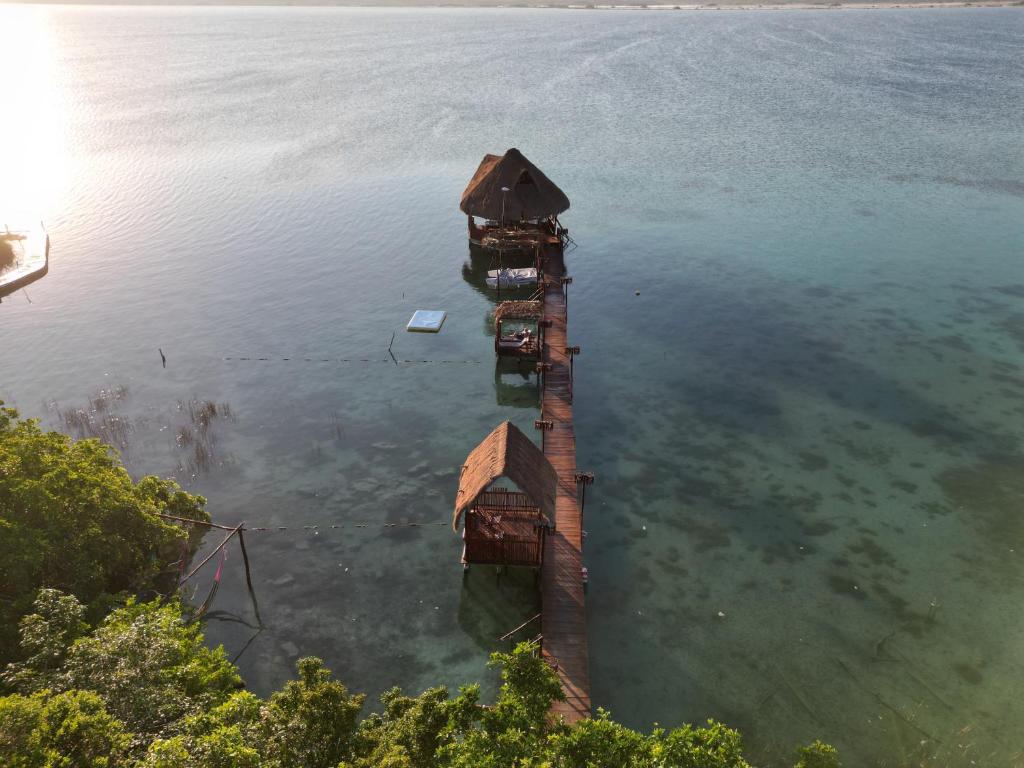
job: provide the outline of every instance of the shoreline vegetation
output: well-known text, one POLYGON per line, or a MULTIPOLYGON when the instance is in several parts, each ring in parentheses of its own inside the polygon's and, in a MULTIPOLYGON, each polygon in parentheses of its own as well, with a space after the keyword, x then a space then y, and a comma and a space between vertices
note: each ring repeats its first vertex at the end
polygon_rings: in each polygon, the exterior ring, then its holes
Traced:
MULTIPOLYGON (((499 670, 502 683, 494 704, 482 703, 479 684, 463 685, 454 695, 441 684, 412 697, 393 687, 380 697, 381 710, 364 715, 365 695, 350 693, 316 657, 298 660, 296 677, 265 699, 250 692, 222 646, 209 647, 202 632, 206 603, 196 610, 181 592, 182 577, 200 543, 196 526, 169 525, 163 518, 210 522, 203 497, 188 494, 171 481, 149 476, 133 481, 114 449, 95 438, 78 439, 44 429, 0 403, 0 629, 0 765, 16 768, 220 768, 473 768, 477 766, 552 765, 574 768, 748 768, 740 733, 718 722, 639 732, 618 724, 604 710, 571 725, 551 715, 553 704, 565 699, 559 677, 529 642, 508 653, 492 653, 490 666, 499 670)), ((795 745, 795 768, 840 768, 838 753, 832 746, 816 741, 806 746, 795 745)))
POLYGON ((162 6, 229 7, 257 6, 266 7, 338 7, 371 9, 394 8, 438 9, 445 8, 501 8, 614 11, 717 11, 864 10, 984 8, 1024 7, 1024 0, 904 0, 889 2, 792 2, 752 3, 741 0, 694 4, 690 3, 614 4, 569 2, 565 0, 553 0, 544 3, 502 2, 498 0, 447 0, 443 2, 409 2, 405 0, 376 0, 369 2, 347 2, 343 0, 298 0, 282 2, 278 0, 245 0, 241 2, 224 2, 200 0, 157 0, 153 2, 110 0, 100 3, 94 3, 87 0, 21 0, 14 4, 33 5, 88 5, 157 7, 162 6))

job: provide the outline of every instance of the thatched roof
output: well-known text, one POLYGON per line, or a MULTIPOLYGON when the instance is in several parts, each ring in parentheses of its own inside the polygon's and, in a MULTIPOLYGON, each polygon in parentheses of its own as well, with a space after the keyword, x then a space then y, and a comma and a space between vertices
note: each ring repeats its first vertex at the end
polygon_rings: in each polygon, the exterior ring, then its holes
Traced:
POLYGON ((502 156, 486 154, 464 192, 459 207, 466 214, 493 220, 501 220, 504 196, 504 221, 536 220, 556 215, 568 209, 571 203, 564 193, 516 149, 512 147, 502 156), (509 192, 502 194, 502 187, 507 187, 509 192))
POLYGON ((524 492, 549 520, 555 520, 555 505, 557 474, 540 449, 516 427, 506 420, 493 430, 468 456, 460 474, 459 485, 453 512, 453 528, 457 529, 461 514, 472 505, 477 496, 499 478, 505 477, 512 481, 524 492))
POLYGON ((496 307, 494 313, 495 322, 506 320, 536 321, 543 318, 543 301, 535 301, 520 300, 518 301, 508 301, 500 302, 496 307))

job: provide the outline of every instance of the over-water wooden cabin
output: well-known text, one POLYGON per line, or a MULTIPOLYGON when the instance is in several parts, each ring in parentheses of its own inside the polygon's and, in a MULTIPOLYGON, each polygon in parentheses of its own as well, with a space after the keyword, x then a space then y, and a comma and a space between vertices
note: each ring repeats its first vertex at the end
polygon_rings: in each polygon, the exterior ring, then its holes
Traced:
POLYGON ((493 430, 468 456, 462 468, 453 513, 453 529, 458 531, 460 519, 464 517, 462 563, 466 569, 473 564, 538 567, 542 564, 546 532, 550 521, 554 520, 557 479, 555 471, 540 449, 514 425, 506 421, 493 430), (503 477, 515 484, 520 491, 492 485, 503 477))
POLYGON ((498 357, 511 357, 528 360, 540 360, 543 347, 543 301, 525 300, 523 301, 505 301, 498 304, 494 311, 495 329, 495 352, 498 357))
POLYGON ((518 150, 512 147, 503 156, 486 154, 464 192, 459 207, 467 214, 470 242, 481 247, 512 252, 533 252, 544 238, 563 234, 556 216, 569 208, 570 202, 566 195, 518 150))

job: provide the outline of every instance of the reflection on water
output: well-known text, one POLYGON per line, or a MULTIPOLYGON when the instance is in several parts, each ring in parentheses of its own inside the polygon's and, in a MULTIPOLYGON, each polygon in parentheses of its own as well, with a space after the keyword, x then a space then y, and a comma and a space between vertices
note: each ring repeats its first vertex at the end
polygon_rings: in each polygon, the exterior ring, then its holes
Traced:
POLYGON ((66 133, 68 125, 60 54, 48 12, 28 6, 6 5, 0 8, 0 89, 3 119, 0 119, 0 199, 0 226, 17 220, 34 221, 41 216, 48 220, 59 211, 70 172, 66 133))
MULTIPOLYGON (((588 625, 594 702, 636 727, 717 717, 741 727, 758 764, 785 763, 795 743, 819 737, 838 744, 848 765, 1012 765, 1020 761, 1024 654, 1020 529, 1024 348, 1018 221, 1023 220, 1020 143, 1023 17, 1013 9, 771 14, 608 14, 517 11, 2 7, 27 32, 30 78, 54 123, 0 128, 28 157, 46 145, 35 204, 51 231, 60 263, 24 300, 1 305, 0 396, 48 424, 119 445, 133 471, 172 474, 206 497, 217 521, 262 529, 246 539, 264 632, 235 621, 209 622, 209 636, 236 654, 249 685, 265 693, 291 675, 298 655, 320 654, 353 691, 476 681, 500 637, 538 612, 532 575, 475 570, 464 583, 450 517, 460 467, 470 447, 504 418, 530 433, 537 403, 536 373, 494 362, 490 256, 469 252, 457 199, 482 154, 517 145, 562 184, 573 201, 570 305, 579 463, 598 477, 587 495, 588 625), (449 312, 440 335, 405 334, 408 317, 424 307, 449 312), (514 45, 531 67, 510 69, 493 51, 514 45), (195 456, 195 445, 212 437, 213 463, 195 456)), ((214 607, 256 625, 238 549, 231 548, 214 607)))
POLYGON ((498 405, 522 408, 531 408, 539 410, 541 394, 539 376, 534 363, 505 357, 496 359, 495 368, 495 397, 498 405))

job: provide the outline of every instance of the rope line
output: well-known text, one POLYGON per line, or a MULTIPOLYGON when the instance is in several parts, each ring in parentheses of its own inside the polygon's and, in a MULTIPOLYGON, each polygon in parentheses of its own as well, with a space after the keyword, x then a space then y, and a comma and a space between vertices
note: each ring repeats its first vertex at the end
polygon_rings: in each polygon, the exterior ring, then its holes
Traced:
POLYGON ((334 529, 360 528, 364 529, 375 528, 385 528, 446 527, 450 525, 449 521, 433 522, 429 521, 423 522, 410 521, 404 522, 377 523, 373 522, 359 522, 323 524, 305 524, 301 526, 258 526, 250 527, 243 524, 236 526, 227 526, 216 523, 179 517, 160 513, 155 513, 159 517, 177 522, 223 530, 229 532, 222 545, 228 541, 235 532, 262 532, 301 531, 314 531, 334 529))
MULTIPOLYGON (((405 523, 356 523, 323 525, 323 529, 364 528, 377 528, 430 527, 449 526, 450 522, 407 522, 405 523)), ((322 530, 320 525, 304 525, 300 526, 279 526, 247 527, 242 530, 256 532, 273 532, 294 530, 315 531, 322 530)))
POLYGON ((423 360, 401 359, 339 358, 314 358, 306 357, 302 358, 276 357, 223 357, 222 361, 269 362, 309 362, 332 363, 375 363, 398 364, 473 364, 478 365, 486 362, 481 360, 423 360))

